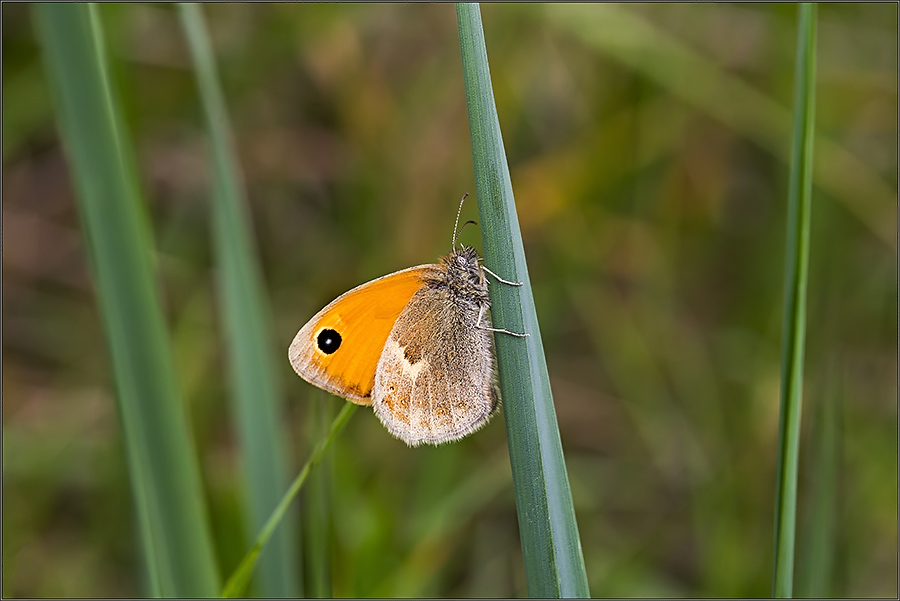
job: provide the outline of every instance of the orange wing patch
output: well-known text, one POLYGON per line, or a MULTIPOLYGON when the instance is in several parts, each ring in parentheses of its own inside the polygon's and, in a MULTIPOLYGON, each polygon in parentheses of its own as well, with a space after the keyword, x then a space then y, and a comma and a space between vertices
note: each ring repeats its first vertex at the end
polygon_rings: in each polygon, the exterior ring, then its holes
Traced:
POLYGON ((289 359, 297 374, 314 385, 359 404, 370 405, 376 367, 388 336, 395 322, 412 297, 424 284, 426 276, 442 269, 437 265, 421 265, 390 274, 361 285, 343 294, 326 306, 301 328, 289 348, 289 359))

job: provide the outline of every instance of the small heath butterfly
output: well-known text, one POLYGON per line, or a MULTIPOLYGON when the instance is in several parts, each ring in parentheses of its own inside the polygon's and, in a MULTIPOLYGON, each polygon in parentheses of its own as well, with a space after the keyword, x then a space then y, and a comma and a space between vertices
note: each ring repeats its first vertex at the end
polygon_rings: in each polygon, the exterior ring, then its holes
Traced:
POLYGON ((311 384, 358 404, 370 405, 389 432, 411 446, 456 441, 484 426, 500 404, 493 332, 527 336, 491 327, 487 272, 504 284, 522 285, 501 279, 480 264, 476 249, 464 245, 457 251, 455 226, 451 253, 436 264, 421 265, 383 276, 348 291, 324 307, 300 329, 289 348, 288 358, 296 373, 311 384))

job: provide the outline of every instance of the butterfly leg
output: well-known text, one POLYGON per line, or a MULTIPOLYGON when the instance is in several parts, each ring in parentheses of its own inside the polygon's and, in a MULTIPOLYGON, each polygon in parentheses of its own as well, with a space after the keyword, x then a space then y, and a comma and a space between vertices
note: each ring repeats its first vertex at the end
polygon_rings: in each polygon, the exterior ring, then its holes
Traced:
POLYGON ((487 305, 482 305, 479 314, 478 319, 476 323, 476 327, 480 329, 507 334, 518 337, 526 337, 531 336, 527 333, 518 333, 514 332, 504 329, 499 329, 486 326, 481 324, 487 305))
POLYGON ((494 277, 498 281, 502 283, 514 286, 522 286, 524 282, 514 282, 506 280, 500 277, 489 269, 486 266, 482 265, 482 269, 486 272, 494 277))

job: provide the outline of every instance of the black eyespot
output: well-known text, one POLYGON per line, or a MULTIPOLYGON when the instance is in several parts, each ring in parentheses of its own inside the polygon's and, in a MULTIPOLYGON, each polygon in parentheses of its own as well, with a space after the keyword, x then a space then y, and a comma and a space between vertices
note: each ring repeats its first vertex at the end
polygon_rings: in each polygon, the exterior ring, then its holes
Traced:
POLYGON ((317 344, 319 349, 326 354, 332 354, 340 348, 342 341, 340 334, 336 331, 332 329, 324 329, 319 334, 317 338, 317 344))

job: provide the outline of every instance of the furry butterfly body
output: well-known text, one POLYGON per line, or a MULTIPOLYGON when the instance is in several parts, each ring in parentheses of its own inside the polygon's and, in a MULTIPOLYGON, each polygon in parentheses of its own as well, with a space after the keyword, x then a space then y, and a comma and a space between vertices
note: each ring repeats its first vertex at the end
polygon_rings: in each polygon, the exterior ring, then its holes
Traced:
POLYGON ((473 247, 452 251, 437 264, 423 265, 399 271, 359 286, 335 299, 299 330, 289 349, 289 359, 297 374, 309 382, 358 404, 373 405, 377 416, 392 434, 411 446, 455 441, 484 426, 501 402, 497 378, 487 279, 473 247))

